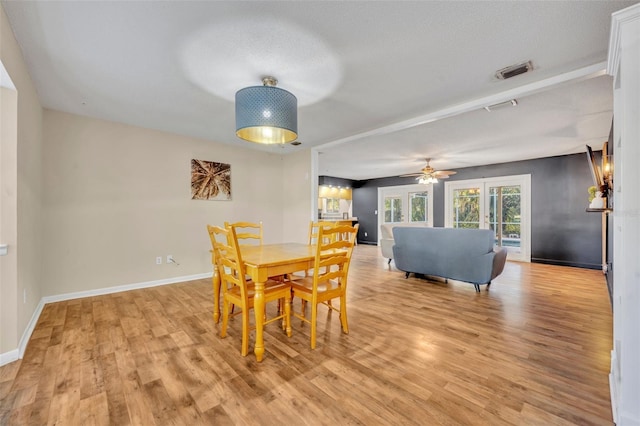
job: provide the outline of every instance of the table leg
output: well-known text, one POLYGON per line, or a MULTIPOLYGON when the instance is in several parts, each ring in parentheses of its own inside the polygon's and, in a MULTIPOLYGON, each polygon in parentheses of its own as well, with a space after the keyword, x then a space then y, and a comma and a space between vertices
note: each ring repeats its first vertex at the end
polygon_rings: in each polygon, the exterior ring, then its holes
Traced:
POLYGON ((221 285, 220 276, 215 268, 214 269, 212 279, 214 298, 214 310, 213 317, 214 323, 218 323, 220 318, 220 304, 219 306, 220 299, 220 295, 221 285))
POLYGON ((264 295, 265 282, 255 282, 254 308, 256 329, 256 337, 254 353, 255 353, 257 362, 261 362, 263 357, 264 351, 263 331, 264 323, 264 314, 265 310, 264 295))

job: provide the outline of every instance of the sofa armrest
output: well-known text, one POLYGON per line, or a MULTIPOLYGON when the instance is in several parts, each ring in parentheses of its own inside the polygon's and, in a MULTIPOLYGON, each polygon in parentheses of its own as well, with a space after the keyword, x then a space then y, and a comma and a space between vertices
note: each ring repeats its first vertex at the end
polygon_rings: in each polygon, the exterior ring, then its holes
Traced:
POLYGON ((495 250, 495 255, 493 261, 491 277, 491 281, 503 272, 506 261, 507 255, 507 250, 501 247, 495 250))
POLYGON ((450 255, 449 259, 449 263, 447 267, 449 278, 462 281, 470 282, 476 284, 484 284, 490 282, 493 262, 495 255, 494 251, 480 255, 466 256, 458 256, 450 255))
POLYGON ((392 239, 386 238, 388 239, 382 239, 380 240, 380 244, 382 256, 389 259, 393 259, 393 251, 394 239, 390 238, 392 239))

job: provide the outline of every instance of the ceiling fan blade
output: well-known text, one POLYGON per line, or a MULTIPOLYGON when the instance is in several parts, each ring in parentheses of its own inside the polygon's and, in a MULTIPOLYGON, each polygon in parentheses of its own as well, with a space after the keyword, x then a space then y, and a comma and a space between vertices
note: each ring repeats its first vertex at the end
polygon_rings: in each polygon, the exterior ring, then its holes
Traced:
POLYGON ((431 158, 425 158, 426 163, 427 162, 426 166, 422 168, 420 172, 416 173, 406 174, 401 175, 398 177, 417 177, 418 180, 422 178, 427 179, 432 178, 441 179, 445 179, 452 175, 457 173, 455 171, 445 170, 436 170, 429 165, 431 158))
POLYGON ((441 171, 436 171, 432 174, 435 176, 439 178, 444 178, 448 177, 457 173, 458 172, 452 171, 443 170, 441 171))

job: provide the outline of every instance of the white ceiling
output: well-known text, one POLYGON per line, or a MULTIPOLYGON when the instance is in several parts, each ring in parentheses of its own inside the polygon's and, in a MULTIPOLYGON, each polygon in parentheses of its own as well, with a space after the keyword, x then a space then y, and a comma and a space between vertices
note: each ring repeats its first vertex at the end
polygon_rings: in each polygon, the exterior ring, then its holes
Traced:
POLYGON ((319 147, 319 175, 364 179, 418 172, 427 156, 435 168, 448 169, 581 152, 587 143, 599 149, 608 135, 612 114, 612 79, 603 73, 607 56, 611 13, 638 1, 481 1, 368 2, 178 1, 103 1, 2 1, 44 107, 241 146, 286 154, 310 147, 319 147), (295 93, 299 102, 299 146, 262 146, 239 140, 235 135, 234 92, 246 86, 259 85, 263 75, 274 75, 280 87, 295 93), (493 76, 498 69, 531 59, 535 71, 507 80, 498 80, 493 76), (482 106, 517 97, 519 106, 487 113, 482 106))

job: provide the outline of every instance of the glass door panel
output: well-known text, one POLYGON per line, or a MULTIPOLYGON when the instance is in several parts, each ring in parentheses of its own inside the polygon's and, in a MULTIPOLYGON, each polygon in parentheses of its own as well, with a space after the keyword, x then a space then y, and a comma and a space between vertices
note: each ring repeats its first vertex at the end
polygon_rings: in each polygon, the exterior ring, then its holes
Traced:
POLYGON ((392 197, 384 197, 384 223, 395 223, 403 221, 403 213, 402 198, 394 196, 392 197))
POLYGON ((522 200, 521 198, 522 190, 521 185, 511 185, 509 186, 489 186, 488 192, 489 218, 489 228, 495 232, 496 238, 496 245, 504 247, 513 252, 520 252, 521 246, 521 233, 522 200))
POLYGON ((429 194, 426 190, 422 192, 409 192, 409 210, 410 214, 409 219, 410 222, 428 222, 429 218, 428 214, 429 198, 429 194))
POLYGON ((453 190, 452 216, 452 227, 457 228, 471 228, 476 229, 481 228, 480 220, 481 214, 481 207, 480 187, 470 187, 468 188, 459 188, 453 190))

